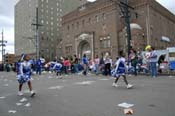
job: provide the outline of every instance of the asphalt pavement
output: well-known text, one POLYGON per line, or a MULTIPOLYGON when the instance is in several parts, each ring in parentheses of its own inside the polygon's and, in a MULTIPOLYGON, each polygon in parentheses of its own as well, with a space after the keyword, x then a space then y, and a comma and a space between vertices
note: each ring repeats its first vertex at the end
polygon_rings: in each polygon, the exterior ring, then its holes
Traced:
POLYGON ((0 72, 0 116, 59 116, 126 116, 123 111, 125 108, 117 106, 118 104, 123 103, 133 104, 132 111, 133 109, 133 116, 175 116, 175 76, 160 76, 157 78, 152 78, 149 76, 140 75, 136 76, 127 76, 129 83, 135 86, 131 89, 127 89, 122 77, 119 81, 119 87, 115 88, 112 85, 114 78, 110 77, 106 77, 101 75, 97 76, 93 74, 89 74, 86 76, 79 74, 68 75, 64 75, 62 79, 54 74, 47 73, 40 75, 34 75, 32 81, 33 88, 36 92, 36 96, 33 98, 31 98, 26 84, 23 88, 24 96, 17 96, 18 88, 18 83, 16 80, 16 74, 12 72, 0 72))

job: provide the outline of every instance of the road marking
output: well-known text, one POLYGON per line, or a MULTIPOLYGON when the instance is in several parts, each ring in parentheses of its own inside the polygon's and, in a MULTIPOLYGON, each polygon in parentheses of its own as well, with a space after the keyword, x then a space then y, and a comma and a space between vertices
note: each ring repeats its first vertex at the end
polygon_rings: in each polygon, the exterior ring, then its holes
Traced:
POLYGON ((51 87, 47 88, 49 89, 53 89, 51 90, 56 89, 61 89, 65 86, 53 86, 51 87))
POLYGON ((3 96, 0 96, 0 99, 5 99, 7 97, 3 96))
POLYGON ((9 110, 8 113, 12 113, 14 114, 18 111, 14 110, 9 110))
POLYGON ((24 103, 16 103, 17 106, 20 106, 24 103))
POLYGON ((99 80, 103 80, 106 81, 111 79, 101 79, 99 80))
POLYGON ((23 106, 29 107, 32 105, 28 102, 26 105, 23 106))
POLYGON ((28 100, 24 97, 24 98, 21 99, 20 102, 24 102, 28 100))
POLYGON ((89 85, 95 82, 96 81, 82 81, 84 82, 80 82, 74 83, 77 85, 89 85))
POLYGON ((133 107, 134 105, 135 104, 131 104, 124 102, 117 105, 120 107, 127 108, 133 107))

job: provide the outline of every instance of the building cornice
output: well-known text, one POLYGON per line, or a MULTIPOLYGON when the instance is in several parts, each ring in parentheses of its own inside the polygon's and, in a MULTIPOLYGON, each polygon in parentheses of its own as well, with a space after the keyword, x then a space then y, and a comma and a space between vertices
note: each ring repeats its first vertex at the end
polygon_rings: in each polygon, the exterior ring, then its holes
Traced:
POLYGON ((71 22, 75 20, 80 19, 83 17, 94 14, 96 14, 96 12, 104 11, 104 9, 108 9, 111 10, 116 9, 116 7, 112 2, 108 2, 106 5, 106 2, 104 3, 97 4, 92 7, 86 7, 88 8, 82 11, 79 11, 78 9, 62 17, 63 19, 62 25, 63 23, 63 25, 67 23, 71 22))
POLYGON ((170 20, 175 23, 175 15, 172 13, 167 9, 160 4, 154 0, 152 2, 152 0, 149 2, 149 6, 159 13, 163 16, 164 16, 170 20))

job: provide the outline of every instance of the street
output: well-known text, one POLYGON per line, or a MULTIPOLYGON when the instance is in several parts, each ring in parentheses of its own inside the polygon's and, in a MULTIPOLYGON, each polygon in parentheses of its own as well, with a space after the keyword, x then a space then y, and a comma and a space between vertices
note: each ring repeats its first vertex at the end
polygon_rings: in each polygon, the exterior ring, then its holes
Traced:
POLYGON ((124 83, 122 78, 120 78, 119 83, 119 87, 116 88, 112 86, 114 79, 111 77, 105 77, 101 75, 98 76, 91 74, 84 76, 80 74, 76 74, 65 76, 64 75, 62 79, 58 78, 57 79, 55 74, 46 73, 41 75, 34 75, 32 80, 33 88, 36 92, 36 96, 32 99, 30 96, 27 85, 24 85, 23 88, 24 96, 17 96, 18 88, 18 83, 16 80, 16 74, 12 72, 0 72, 0 116, 125 116, 123 109, 125 109, 117 105, 124 102, 134 104, 132 108, 134 112, 132 116, 175 116, 175 76, 160 76, 157 78, 152 78, 149 76, 139 75, 135 77, 133 76, 127 76, 128 82, 135 86, 131 89, 127 89, 124 83))

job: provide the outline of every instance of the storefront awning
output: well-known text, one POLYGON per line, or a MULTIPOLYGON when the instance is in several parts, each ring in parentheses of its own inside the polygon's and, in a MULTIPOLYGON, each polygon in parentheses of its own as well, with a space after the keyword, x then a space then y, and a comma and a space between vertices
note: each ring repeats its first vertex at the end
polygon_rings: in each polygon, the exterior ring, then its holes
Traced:
POLYGON ((142 29, 142 28, 139 24, 133 23, 130 24, 131 29, 142 29))
POLYGON ((167 36, 162 36, 161 40, 166 42, 170 42, 170 38, 166 37, 167 36))

